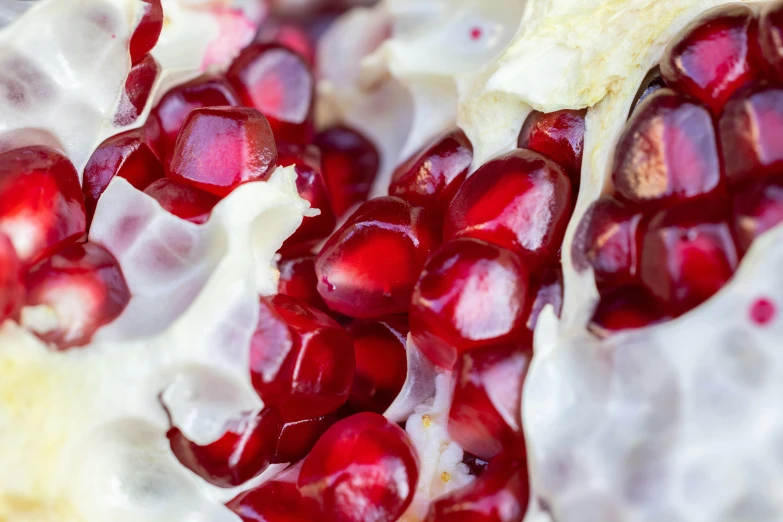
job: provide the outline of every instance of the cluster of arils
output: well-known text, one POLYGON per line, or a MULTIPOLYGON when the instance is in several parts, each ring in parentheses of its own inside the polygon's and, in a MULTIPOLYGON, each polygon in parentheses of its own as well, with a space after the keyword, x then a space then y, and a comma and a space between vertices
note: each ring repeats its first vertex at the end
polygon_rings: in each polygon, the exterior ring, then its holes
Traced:
POLYGON ((712 9, 686 27, 668 46, 658 67, 647 76, 631 108, 631 115, 616 147, 611 174, 614 191, 595 202, 581 223, 573 254, 578 268, 592 267, 601 297, 590 327, 598 335, 652 324, 682 315, 714 295, 732 276, 754 239, 783 220, 783 149, 780 145, 783 134, 783 5, 776 3, 763 6, 731 4, 712 9))

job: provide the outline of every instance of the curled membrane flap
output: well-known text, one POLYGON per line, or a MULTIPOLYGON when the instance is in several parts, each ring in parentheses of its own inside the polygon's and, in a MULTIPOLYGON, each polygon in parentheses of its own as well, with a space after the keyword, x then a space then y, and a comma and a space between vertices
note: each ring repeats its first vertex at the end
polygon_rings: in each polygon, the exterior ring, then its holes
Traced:
POLYGON ((417 406, 436 396, 436 378, 440 373, 438 369, 419 349, 409 335, 407 341, 407 372, 405 381, 400 392, 393 402, 384 413, 386 417, 394 422, 402 422, 409 417, 417 406))

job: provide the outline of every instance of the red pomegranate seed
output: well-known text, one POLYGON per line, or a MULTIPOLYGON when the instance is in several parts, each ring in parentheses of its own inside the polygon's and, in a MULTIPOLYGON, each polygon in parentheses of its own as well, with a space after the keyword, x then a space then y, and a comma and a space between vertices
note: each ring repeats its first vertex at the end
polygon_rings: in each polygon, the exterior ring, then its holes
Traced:
POLYGON ((600 337, 606 337, 621 330, 634 329, 656 324, 668 318, 658 307, 652 298, 642 288, 631 286, 618 288, 601 297, 588 328, 591 332, 600 337))
POLYGON ((317 500, 322 507, 326 520, 345 522, 392 522, 397 520, 411 502, 418 481, 418 463, 415 451, 403 430, 377 413, 360 413, 340 421, 327 430, 304 461, 298 480, 298 484, 303 493, 317 500))
POLYGON ((595 202, 583 218, 585 226, 582 249, 578 254, 593 268, 596 282, 600 287, 632 284, 638 281, 641 244, 644 231, 643 215, 630 205, 626 205, 610 196, 603 196, 595 202))
POLYGON ((277 43, 295 52, 307 62, 309 66, 313 66, 315 62, 315 44, 308 33, 300 26, 294 23, 285 22, 276 20, 270 20, 265 23, 255 40, 263 44, 268 44, 277 43))
POLYGON ((323 433, 338 420, 337 414, 330 415, 309 419, 287 422, 283 424, 272 463, 289 463, 298 461, 306 456, 323 433))
POLYGON ((526 349, 520 345, 502 345, 480 348, 464 353, 455 367, 456 383, 449 415, 448 430, 452 438, 464 449, 483 459, 488 460, 496 456, 505 448, 519 443, 522 437, 521 414, 521 402, 522 386, 533 352, 529 345, 526 349))
POLYGON ((773 301, 765 297, 758 297, 752 304, 749 311, 750 318, 757 326, 767 326, 775 317, 777 307, 773 301))
POLYGON ((40 146, 31 146, 0 154, 0 232, 5 233, 11 240, 23 265, 31 264, 81 237, 86 231, 86 219, 84 199, 76 170, 68 159, 53 149, 40 146))
POLYGON ((22 269, 21 264, 13 245, 8 237, 4 234, 0 233, 0 325, 7 319, 17 315, 24 301, 25 295, 25 291, 22 279, 22 269))
POLYGON ((734 194, 733 225, 738 248, 744 254, 750 247, 753 241, 763 233, 783 221, 783 175, 778 175, 766 181, 760 181, 749 184, 741 188, 734 194))
POLYGON ((518 149, 484 165, 464 183, 450 204, 444 224, 444 238, 470 237, 490 242, 517 252, 532 266, 540 265, 558 254, 572 209, 571 183, 562 168, 539 153, 524 149, 518 149))
POLYGON ((318 504, 313 500, 302 495, 295 484, 290 482, 269 482, 243 493, 228 503, 227 507, 237 514, 245 522, 315 522, 323 519, 322 518, 318 504))
POLYGON ((697 99, 709 107, 715 115, 719 115, 725 103, 737 90, 760 76, 758 63, 757 22, 754 7, 735 3, 710 10, 685 28, 668 46, 661 61, 661 74, 669 87, 697 99))
POLYGON ((153 57, 148 54, 132 67, 129 71, 113 122, 117 126, 125 126, 135 122, 144 110, 150 94, 160 71, 160 67, 153 57))
POLYGON ((563 299, 563 276, 560 264, 548 267, 539 275, 534 280, 531 286, 534 290, 531 295, 535 295, 531 306, 531 310, 526 322, 526 326, 530 334, 530 339, 532 339, 539 316, 545 306, 552 305, 556 316, 560 317, 563 299))
POLYGON ((132 64, 137 64, 145 55, 151 51, 157 42, 163 27, 163 11, 160 0, 141 0, 141 16, 139 22, 130 38, 129 49, 132 64))
POLYGON ((581 170, 584 142, 586 109, 581 110, 562 110, 550 113, 544 113, 534 110, 527 118, 518 137, 518 146, 538 152, 551 159, 565 170, 571 180, 574 188, 578 188, 580 184, 581 170))
POLYGON ((51 308, 57 318, 57 326, 52 330, 37 333, 43 340, 54 344, 60 349, 82 346, 88 343, 98 328, 107 324, 119 316, 130 300, 130 293, 116 259, 100 245, 92 243, 76 243, 69 246, 30 269, 26 276, 27 306, 45 305, 51 308))
POLYGON ((413 206, 403 200, 393 197, 382 197, 365 202, 326 243, 316 258, 316 272, 318 280, 318 291, 331 309, 348 316, 360 318, 371 318, 406 312, 414 285, 428 256, 440 241, 440 233, 438 223, 434 216, 423 208, 413 206))
POLYGON ((734 182, 755 177, 765 177, 783 171, 783 149, 780 145, 783 140, 783 88, 766 87, 745 92, 729 101, 719 122, 719 131, 726 175, 729 181, 734 182))
POLYGON ((504 453, 494 458, 490 463, 485 472, 472 483, 437 500, 432 504, 424 522, 522 522, 526 512, 529 499, 529 487, 526 460, 515 455, 509 455, 504 453))
POLYGON ((637 109, 629 120, 615 150, 612 178, 616 190, 625 200, 637 203, 657 203, 668 204, 716 192, 722 184, 720 165, 712 119, 708 111, 688 98, 669 89, 660 89, 648 97, 637 109))
POLYGON ((177 137, 184 122, 192 110, 206 107, 223 106, 236 106, 240 105, 238 95, 223 77, 205 76, 176 87, 166 93, 151 112, 146 124, 147 136, 158 156, 168 167, 177 137))
POLYGON ((153 182, 163 177, 164 173, 162 166, 146 142, 143 129, 134 129, 107 139, 98 147, 89 160, 85 167, 83 181, 83 189, 88 221, 92 220, 98 200, 115 176, 122 177, 139 190, 143 190, 153 182))
POLYGON ((410 321, 411 333, 418 348, 434 363, 445 368, 452 368, 460 354, 470 349, 493 344, 512 342, 526 335, 525 324, 529 307, 529 278, 528 273, 518 256, 507 250, 476 239, 463 238, 448 241, 429 259, 415 288, 410 309, 410 321))
POLYGON ((374 145, 366 138, 355 130, 342 126, 336 126, 320 132, 316 137, 314 142, 322 152, 322 171, 331 195, 334 212, 339 217, 355 205, 365 201, 378 171, 380 163, 380 157, 374 145))
POLYGON ((227 73, 227 78, 239 94, 243 104, 257 109, 267 117, 277 139, 284 141, 305 144, 310 142, 313 136, 313 108, 315 81, 312 73, 306 62, 296 53, 281 45, 255 43, 245 48, 232 64, 227 73))
POLYGON ((176 216, 196 224, 202 224, 207 221, 214 206, 219 202, 219 198, 212 194, 170 179, 165 178, 156 181, 147 187, 144 192, 155 199, 164 209, 176 216))
POLYGON ((208 482, 219 487, 234 487, 242 484, 263 472, 270 463, 274 454, 281 427, 280 415, 269 407, 262 411, 231 422, 226 428, 226 432, 220 439, 207 445, 201 446, 192 442, 177 428, 171 428, 167 434, 172 451, 182 464, 208 482))
POLYGON ((667 312, 678 315, 688 311, 706 300, 721 288, 737 269, 738 255, 731 232, 731 226, 720 210, 713 207, 687 205, 664 210, 652 218, 644 237, 640 269, 641 281, 667 312))
POLYGON ((759 36, 761 52, 765 61, 765 67, 774 78, 778 81, 783 81, 783 5, 779 2, 769 2, 764 5, 761 12, 759 22, 759 36))
POLYGON ((404 199, 412 204, 424 207, 440 215, 444 214, 450 202, 465 179, 473 159, 473 147, 463 132, 459 131, 450 134, 421 151, 399 167, 395 172, 389 190, 389 194, 404 199))
POLYGON ((356 361, 356 371, 348 403, 355 411, 367 411, 382 413, 389 407, 401 390, 407 374, 407 362, 406 339, 408 331, 407 318, 403 316, 387 318, 383 320, 359 320, 349 324, 348 329, 353 338, 356 361))
POLYGON ((251 342, 250 355, 250 367, 252 383, 265 404, 278 410, 286 422, 310 419, 326 415, 335 411, 347 400, 354 375, 355 363, 352 340, 349 333, 326 314, 282 294, 261 299, 259 324, 251 342))
POLYGON ((270 126, 265 117, 253 108, 213 107, 193 110, 185 121, 175 146, 168 177, 222 197, 226 195, 242 183, 264 179, 276 166, 277 152, 270 126))
POLYGON ((660 67, 656 66, 647 73, 638 90, 631 105, 631 108, 629 112, 629 117, 633 114, 638 106, 647 98, 652 94, 665 87, 666 86, 660 72, 660 67))
POLYGON ((278 286, 278 292, 287 295, 305 303, 323 312, 331 312, 321 297, 317 290, 317 279, 315 271, 315 256, 305 256, 300 258, 286 259, 282 260, 278 265, 280 276, 278 286))
POLYGON ((280 146, 278 164, 284 167, 294 165, 297 176, 296 183, 299 194, 302 198, 309 202, 312 208, 320 209, 320 215, 312 217, 305 217, 300 227, 283 244, 281 251, 285 254, 309 253, 320 241, 328 236, 335 228, 336 220, 327 188, 320 170, 320 160, 317 149, 313 148, 305 151, 298 147, 280 146))

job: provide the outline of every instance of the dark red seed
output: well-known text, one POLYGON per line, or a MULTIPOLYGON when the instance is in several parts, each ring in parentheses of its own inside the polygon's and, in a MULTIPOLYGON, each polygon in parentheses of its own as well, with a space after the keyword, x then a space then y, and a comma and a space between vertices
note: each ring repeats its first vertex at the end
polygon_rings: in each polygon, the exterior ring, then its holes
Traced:
POLYGON ((117 126, 126 126, 136 121, 144 109, 151 93, 152 89, 160 71, 160 67, 153 57, 148 54, 142 58, 139 62, 132 66, 128 74, 113 122, 117 126))
POLYGON ((444 223, 444 238, 465 237, 480 239, 509 249, 518 253, 529 266, 539 266, 558 255, 572 208, 571 182, 561 167, 538 153, 524 149, 518 149, 484 165, 464 183, 450 204, 444 223))
POLYGON ((141 15, 138 23, 131 36, 129 43, 129 49, 131 61, 134 65, 144 58, 145 55, 151 51, 157 42, 163 27, 163 11, 160 0, 141 0, 141 15))
POLYGON ((187 439, 178 428, 171 428, 167 434, 172 451, 182 464, 208 482, 219 487, 234 487, 242 484, 263 472, 270 463, 275 450, 281 427, 281 419, 276 411, 267 408, 259 413, 248 415, 239 420, 233 421, 226 427, 226 432, 220 439, 207 445, 200 446, 187 439))
POLYGON ((715 115, 719 115, 728 98, 739 89, 760 77, 759 52, 757 41, 757 23, 755 10, 751 6, 734 3, 712 9, 687 26, 668 46, 661 61, 661 73, 668 86, 700 101, 710 108, 715 115))
POLYGON ((314 143, 320 148, 322 155, 322 171, 331 195, 334 212, 339 217, 355 205, 366 200, 379 169, 380 158, 376 148, 368 139, 353 129, 343 126, 335 126, 320 132, 316 137, 314 143))
POLYGON ((323 520, 317 502, 302 495, 294 483, 286 482, 269 482, 243 493, 228 503, 227 507, 237 514, 245 522, 315 522, 323 520))
POLYGON ((540 314, 546 305, 552 305, 556 316, 560 317, 563 299, 563 278, 561 266, 558 264, 547 268, 533 279, 532 284, 534 298, 531 306, 531 310, 526 323, 527 328, 530 332, 531 340, 540 314))
POLYGON ((518 137, 518 146, 538 152, 548 157, 566 171, 575 189, 580 185, 581 170, 584 142, 586 109, 581 110, 562 110, 550 113, 544 113, 534 110, 527 118, 518 137))
POLYGON ((649 296, 645 290, 639 287, 628 286, 616 289, 602 296, 594 313, 588 328, 591 332, 600 337, 606 337, 612 334, 623 330, 640 328, 659 323, 668 318, 658 307, 654 300, 649 296))
POLYGON ((9 238, 4 234, 0 233, 0 324, 2 324, 5 320, 16 316, 24 303, 25 295, 25 291, 22 278, 22 267, 17 254, 9 238))
POLYGON ((156 181, 148 186, 143 192, 152 197, 166 210, 176 216, 196 224, 203 224, 208 220, 213 208, 220 200, 217 196, 171 179, 165 178, 156 181))
POLYGON ((722 185, 721 172, 712 117, 706 109, 684 96, 669 89, 659 89, 645 100, 637 109, 628 121, 615 150, 612 177, 615 189, 625 200, 640 204, 669 204, 717 192, 722 185))
POLYGON ((436 247, 440 240, 439 224, 435 216, 423 208, 415 207, 403 200, 395 197, 382 197, 365 202, 326 243, 316 258, 316 269, 319 293, 330 308, 342 314, 359 318, 372 318, 407 312, 414 285, 428 256, 436 247))
POLYGON ((526 323, 529 308, 529 274, 517 255, 510 251, 476 239, 462 238, 449 241, 430 257, 415 288, 410 309, 410 326, 413 339, 419 349, 434 363, 448 369, 453 367, 461 353, 477 347, 512 342, 527 336, 526 323))
POLYGON ((335 413, 325 416, 296 421, 287 422, 283 424, 277 444, 275 455, 271 462, 275 463, 290 463, 298 461, 306 456, 323 433, 339 419, 335 413))
POLYGON ((777 175, 766 181, 753 182, 740 188, 734 193, 733 226, 738 248, 743 255, 750 247, 753 241, 761 235, 783 221, 783 175, 777 175))
POLYGON ((450 202, 465 179, 473 159, 473 149, 471 143, 460 130, 439 139, 422 150, 400 166, 394 173, 389 191, 390 195, 399 197, 415 205, 425 207, 441 216, 445 212, 450 202))
POLYGON ((300 258, 284 259, 278 263, 278 268, 280 272, 280 276, 278 284, 278 292, 287 295, 305 303, 323 312, 331 312, 321 297, 317 290, 317 279, 315 271, 315 256, 305 256, 300 258))
POLYGON ((765 62, 764 66, 773 78, 779 82, 783 82, 783 5, 779 2, 768 2, 763 7, 760 15, 759 24, 759 38, 761 51, 765 62))
POLYGON ((647 73, 640 86, 631 105, 631 108, 629 112, 629 117, 634 113, 639 104, 652 94, 662 88, 666 86, 660 72, 660 67, 656 66, 647 73))
POLYGON ((264 44, 276 43, 282 45, 295 52, 307 62, 312 67, 315 62, 315 44, 309 34, 299 24, 275 20, 268 20, 262 27, 256 39, 257 42, 264 44))
POLYGON ((310 142, 313 136, 313 107, 315 83, 313 75, 307 63, 296 53, 281 45, 255 43, 245 48, 232 64, 226 74, 227 78, 239 94, 243 104, 257 109, 267 117, 277 139, 282 141, 305 144, 310 142))
POLYGON ((265 117, 255 109, 227 107, 211 107, 193 110, 185 121, 176 143, 170 167, 166 175, 170 178, 201 189, 221 197, 226 195, 242 183, 262 180, 276 167, 277 151, 270 126, 265 117))

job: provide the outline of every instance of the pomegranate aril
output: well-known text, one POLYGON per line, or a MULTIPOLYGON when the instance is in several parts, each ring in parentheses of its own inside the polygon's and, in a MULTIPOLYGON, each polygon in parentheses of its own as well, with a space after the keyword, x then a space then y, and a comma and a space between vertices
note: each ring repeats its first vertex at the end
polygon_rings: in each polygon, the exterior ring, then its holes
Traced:
POLYGON ((560 264, 547 267, 530 282, 533 289, 531 310, 527 319, 526 325, 532 339, 539 316, 543 309, 548 305, 552 306, 557 317, 560 317, 563 299, 563 276, 560 264))
POLYGON ((329 313, 330 311, 318 292, 317 287, 317 279, 315 271, 315 256, 305 256, 303 257, 288 259, 284 259, 278 263, 278 268, 280 272, 280 276, 278 284, 278 292, 287 295, 305 303, 321 311, 329 313))
POLYGON ((25 291, 22 278, 22 266, 13 245, 8 237, 4 234, 0 233, 0 326, 6 319, 15 317, 23 304, 25 296, 25 291))
POLYGON ((289 463, 298 461, 306 456, 323 433, 339 419, 335 413, 325 416, 302 420, 287 422, 283 424, 278 441, 274 457, 272 463, 289 463))
POLYGON ((728 180, 733 183, 750 178, 761 178, 783 171, 783 149, 780 145, 783 141, 783 88, 763 87, 744 92, 728 102, 719 122, 719 132, 723 154, 725 172, 728 180))
POLYGON ((324 513, 324 520, 339 522, 392 522, 397 520, 411 502, 418 481, 418 463, 415 451, 403 430, 377 413, 359 413, 340 421, 327 430, 304 461, 298 480, 300 490, 320 503, 324 513))
POLYGON ((310 419, 326 415, 335 411, 347 400, 354 374, 355 360, 352 341, 349 333, 326 314, 281 293, 272 297, 261 298, 259 324, 251 341, 250 356, 250 367, 252 384, 265 404, 278 410, 286 422, 310 419))
POLYGON ((648 97, 655 92, 666 86, 660 72, 660 67, 656 66, 647 73, 638 90, 631 105, 631 108, 629 112, 629 117, 633 114, 638 106, 648 97))
POLYGON ((163 10, 161 4, 161 0, 140 0, 141 4, 141 16, 138 23, 131 36, 129 44, 129 50, 132 64, 135 64, 144 58, 146 54, 150 52, 157 42, 163 27, 163 10))
POLYGON ((302 495, 295 483, 272 481, 243 493, 228 503, 227 507, 237 514, 245 522, 314 522, 323 520, 317 502, 302 495))
POLYGON ((382 197, 365 202, 326 243, 316 258, 316 270, 319 293, 331 309, 345 315, 360 318, 373 318, 406 312, 415 283, 427 258, 440 242, 439 222, 434 215, 422 207, 416 207, 397 197, 382 197))
POLYGON ((463 132, 459 131, 445 136, 415 155, 396 170, 389 188, 390 195, 399 197, 415 205, 425 207, 440 215, 445 212, 450 202, 465 179, 473 159, 473 147, 463 132))
POLYGON ((310 142, 313 136, 313 109, 315 82, 312 72, 306 62, 296 53, 281 45, 254 43, 244 49, 234 61, 227 72, 226 77, 238 93, 244 105, 257 109, 267 117, 277 139, 283 141, 305 144, 310 142))
POLYGON ((264 179, 276 166, 277 152, 272 131, 265 117, 255 109, 228 107, 212 107, 193 110, 185 121, 176 142, 170 167, 167 173, 168 177, 219 196, 225 196, 242 183, 264 179))
POLYGON ((308 33, 300 26, 294 23, 277 20, 267 20, 256 37, 256 41, 263 44, 277 43, 295 52, 301 57, 312 67, 315 61, 315 44, 308 33))
POLYGON ((521 260, 513 252, 476 239, 463 238, 448 241, 429 259, 415 288, 410 309, 410 328, 416 346, 434 363, 448 369, 453 367, 461 353, 477 347, 512 342, 527 335, 526 322, 529 305, 529 275, 521 260))
POLYGON ((76 170, 67 158, 53 149, 40 146, 31 146, 10 151, 0 155, 0 231, 10 238, 22 263, 29 265, 76 240, 86 232, 86 219, 84 199, 76 170))
POLYGON ((756 13, 753 7, 735 3, 710 10, 686 27, 668 46, 662 58, 660 67, 662 76, 669 87, 695 98, 708 106, 715 115, 719 115, 725 103, 738 89, 760 77, 759 56, 756 13))
POLYGON ((166 210, 176 216, 196 224, 203 224, 208 220, 212 209, 220 201, 217 196, 171 179, 165 178, 156 181, 149 185, 143 192, 152 197, 166 210))
POLYGON ((259 413, 251 414, 229 423, 225 433, 217 441, 201 446, 191 441, 177 428, 171 428, 167 435, 173 453, 182 464, 208 482, 219 487, 234 487, 242 484, 263 472, 270 463, 274 454, 281 427, 281 420, 277 411, 267 408, 259 413))
POLYGON ((362 202, 366 199, 379 168, 380 160, 379 154, 372 142, 355 130, 344 126, 335 126, 320 132, 316 137, 314 143, 321 149, 322 159, 322 172, 331 195, 334 212, 339 217, 355 205, 362 202))
POLYGON ((744 254, 750 247, 753 241, 763 233, 783 221, 783 175, 778 175, 768 180, 755 182, 738 189, 734 194, 733 226, 738 248, 744 254))
POLYGON ((518 149, 484 165, 463 184, 450 204, 444 223, 444 238, 467 237, 483 240, 509 249, 521 255, 524 261, 531 266, 538 266, 553 258, 558 254, 572 209, 572 189, 570 180, 562 168, 539 153, 525 149, 518 149))
POLYGON ((641 281, 654 298, 658 300, 661 307, 675 316, 684 313, 702 303, 720 289, 733 274, 738 264, 738 255, 728 218, 722 210, 712 205, 704 206, 685 205, 663 210, 652 218, 644 236, 640 268, 641 281))
POLYGON ((483 474, 470 484, 436 500, 431 506, 424 522, 522 522, 529 502, 529 485, 526 460, 517 454, 510 455, 503 453, 493 459, 483 474))
POLYGON ((52 330, 36 332, 42 340, 55 344, 60 350, 87 344, 97 329, 118 317, 126 307, 131 297, 120 267, 115 258, 102 246, 92 243, 76 243, 69 246, 31 268, 26 276, 27 306, 45 306, 50 308, 57 320, 57 325, 52 330))
POLYGON ((762 9, 759 18, 759 34, 760 48, 764 61, 765 68, 774 78, 777 82, 783 82, 783 3, 779 2, 768 2, 762 9))
POLYGON ((98 200, 106 189, 113 178, 117 176, 124 178, 137 189, 144 190, 153 182, 163 177, 164 173, 162 166, 147 143, 142 129, 134 129, 107 139, 98 147, 89 160, 85 167, 83 181, 83 189, 88 221, 92 220, 98 200))
POLYGON ((160 67, 153 57, 149 54, 132 66, 128 74, 113 122, 117 126, 126 126, 136 121, 145 108, 153 87, 160 71, 160 67))
POLYGON ((639 328, 659 323, 668 318, 660 309, 656 303, 643 288, 632 286, 626 286, 613 290, 602 296, 594 312, 588 329, 599 337, 605 337, 622 330, 639 328))
POLYGON ((544 113, 534 110, 527 118, 518 137, 518 147, 533 150, 546 156, 562 167, 568 175, 575 189, 579 187, 584 143, 586 110, 562 110, 550 113, 544 113))
POLYGON ((520 443, 522 435, 521 416, 521 401, 522 387, 532 354, 532 347, 520 345, 502 345, 475 349, 464 353, 455 367, 456 384, 449 413, 448 430, 452 438, 464 449, 485 460, 493 458, 505 448, 520 443))
POLYGON ((165 165, 169 165, 177 137, 184 122, 192 110, 206 107, 221 106, 239 106, 239 97, 226 80, 221 77, 205 76, 176 87, 166 93, 151 112, 146 124, 147 136, 158 156, 165 165))
POLYGON ((669 204, 714 193, 722 186, 721 169, 712 117, 706 109, 688 98, 669 89, 660 89, 648 97, 637 109, 628 121, 616 147, 612 175, 614 187, 621 197, 627 201, 639 204, 669 204))
POLYGON ((406 336, 408 332, 407 317, 388 317, 382 320, 356 320, 347 327, 352 336, 356 359, 356 370, 348 405, 357 411, 367 411, 382 413, 389 407, 401 390, 407 374, 406 336))

